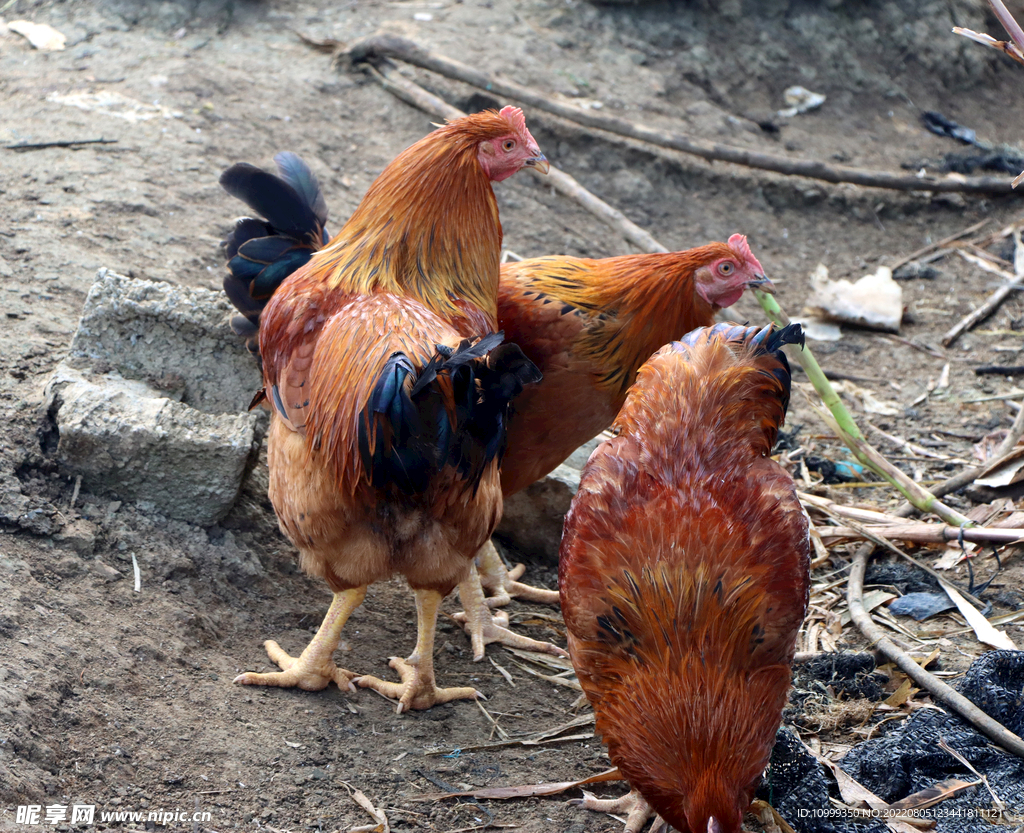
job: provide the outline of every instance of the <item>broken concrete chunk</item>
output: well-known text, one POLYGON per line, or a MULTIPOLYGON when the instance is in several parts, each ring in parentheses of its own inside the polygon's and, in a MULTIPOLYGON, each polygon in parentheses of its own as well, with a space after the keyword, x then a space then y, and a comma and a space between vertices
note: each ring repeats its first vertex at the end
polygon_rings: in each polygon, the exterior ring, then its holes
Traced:
POLYGON ((205 414, 166 397, 139 382, 127 381, 110 374, 91 379, 64 365, 57 370, 46 389, 51 413, 55 413, 59 435, 57 454, 61 464, 82 477, 83 488, 93 493, 151 502, 161 514, 206 526, 222 518, 236 499, 254 444, 256 417, 249 414, 205 414))
POLYGON ((73 367, 103 373, 113 370, 126 379, 139 380, 206 414, 244 412, 262 383, 256 364, 227 323, 234 311, 223 292, 184 287, 168 283, 130 279, 101 268, 88 295, 78 328, 72 340, 68 360, 73 367))
POLYGON ((581 472, 593 450, 602 440, 595 438, 582 446, 550 474, 505 500, 503 518, 495 533, 496 537, 524 553, 557 562, 564 517, 579 486, 581 472))
POLYGON ((224 516, 238 496, 244 472, 255 451, 258 416, 244 411, 260 381, 254 362, 227 325, 231 309, 220 293, 130 279, 101 270, 90 293, 67 360, 57 367, 46 387, 47 406, 59 434, 56 457, 71 473, 81 475, 83 489, 94 494, 149 503, 161 514, 200 525, 210 525, 224 516))

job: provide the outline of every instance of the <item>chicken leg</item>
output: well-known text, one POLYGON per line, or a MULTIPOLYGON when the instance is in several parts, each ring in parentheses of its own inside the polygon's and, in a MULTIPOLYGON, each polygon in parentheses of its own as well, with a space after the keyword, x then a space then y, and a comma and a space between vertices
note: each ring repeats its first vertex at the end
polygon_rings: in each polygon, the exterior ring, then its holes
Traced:
POLYGON ((408 659, 390 658, 390 667, 397 671, 402 679, 401 683, 388 682, 372 676, 362 676, 353 681, 362 687, 371 688, 386 697, 399 700, 398 713, 413 709, 428 709, 435 705, 461 699, 476 699, 481 694, 472 687, 461 687, 440 689, 436 687, 433 663, 433 653, 438 610, 443 598, 442 593, 429 589, 414 589, 417 612, 418 636, 415 650, 408 659))
POLYGON ((592 794, 584 791, 584 799, 572 799, 569 803, 586 809, 611 815, 626 813, 627 817, 624 833, 640 833, 649 819, 654 818, 650 833, 662 833, 670 829, 661 817, 656 814, 644 798, 636 790, 635 789, 618 799, 599 799, 592 794))
MULTIPOLYGON (((454 620, 462 625, 470 637, 474 661, 481 661, 485 655, 485 646, 494 642, 522 650, 548 653, 567 658, 568 652, 552 643, 536 640, 516 633, 508 629, 508 614, 503 612, 492 613, 488 604, 492 601, 485 599, 481 580, 475 562, 468 576, 459 586, 459 596, 466 611, 453 615, 454 620)), ((479 553, 488 548, 494 553, 494 547, 488 541, 479 553)))
POLYGON ((355 690, 351 681, 359 675, 340 668, 334 663, 333 654, 338 645, 341 632, 350 615, 363 601, 367 590, 365 586, 336 593, 316 635, 297 659, 287 654, 276 641, 268 640, 263 644, 269 656, 283 671, 264 673, 246 672, 238 675, 232 682, 240 684, 282 687, 296 687, 310 691, 323 690, 332 680, 342 689, 355 690))
POLYGON ((502 560, 492 542, 489 540, 478 550, 476 559, 480 572, 480 584, 492 594, 487 601, 489 607, 503 606, 508 604, 513 597, 526 601, 556 605, 560 603, 558 591, 534 587, 517 581, 526 569, 521 563, 510 571, 506 569, 502 560))

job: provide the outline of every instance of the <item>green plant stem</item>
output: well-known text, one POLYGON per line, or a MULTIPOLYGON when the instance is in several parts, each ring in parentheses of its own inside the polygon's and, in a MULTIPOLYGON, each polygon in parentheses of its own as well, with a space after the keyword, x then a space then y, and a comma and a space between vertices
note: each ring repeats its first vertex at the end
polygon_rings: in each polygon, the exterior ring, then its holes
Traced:
MULTIPOLYGON (((890 483, 904 495, 911 504, 921 511, 933 513, 952 526, 975 526, 968 518, 945 504, 890 463, 868 443, 817 362, 808 346, 789 345, 786 353, 803 368, 809 380, 829 411, 819 411, 859 461, 890 483)), ((770 319, 780 326, 787 326, 791 321, 773 296, 755 289, 755 296, 770 319)))

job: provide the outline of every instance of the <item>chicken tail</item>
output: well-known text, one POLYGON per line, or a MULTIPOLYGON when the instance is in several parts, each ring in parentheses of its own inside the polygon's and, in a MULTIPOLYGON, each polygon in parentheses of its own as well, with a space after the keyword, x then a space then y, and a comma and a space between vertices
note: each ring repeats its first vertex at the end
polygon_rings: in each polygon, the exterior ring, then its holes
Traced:
POLYGON ((465 339, 456 349, 437 344, 435 354, 418 373, 407 354, 395 351, 389 358, 372 391, 367 409, 359 424, 359 447, 361 460, 373 486, 380 489, 390 484, 406 495, 424 494, 433 478, 445 467, 453 467, 474 493, 488 464, 503 456, 512 401, 528 383, 540 381, 541 371, 513 344, 502 344, 505 335, 500 331, 475 340, 465 339))
POLYGON ((805 334, 799 324, 790 324, 780 329, 771 323, 762 328, 725 323, 720 323, 710 327, 699 328, 689 333, 677 342, 693 349, 716 340, 729 344, 746 347, 750 351, 749 360, 765 373, 774 377, 782 385, 782 416, 787 412, 791 391, 791 369, 786 356, 782 349, 785 345, 796 344, 802 347, 805 343, 805 334), (769 356, 769 361, 757 361, 769 356))
POLYGON ((231 320, 232 329, 245 339, 248 350, 259 358, 258 336, 260 315, 268 300, 285 278, 305 264, 329 239, 326 229, 328 210, 316 176, 301 158, 290 152, 281 152, 274 157, 278 172, 273 174, 247 163, 238 163, 225 170, 220 178, 221 187, 265 218, 241 217, 221 244, 228 259, 224 288, 231 302, 241 314, 231 320))

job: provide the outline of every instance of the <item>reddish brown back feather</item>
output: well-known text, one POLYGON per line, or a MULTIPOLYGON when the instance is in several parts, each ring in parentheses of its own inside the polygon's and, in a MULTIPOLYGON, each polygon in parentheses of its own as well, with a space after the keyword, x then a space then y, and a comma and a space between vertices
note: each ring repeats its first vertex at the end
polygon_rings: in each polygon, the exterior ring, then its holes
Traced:
POLYGON ((780 366, 775 356, 750 357, 748 351, 713 341, 681 353, 667 346, 643 367, 614 428, 620 435, 599 447, 590 460, 565 525, 560 562, 560 587, 572 658, 614 762, 666 820, 685 833, 714 815, 727 831, 736 830, 769 755, 789 684, 789 665, 807 601, 809 551, 806 522, 789 478, 768 456, 768 433, 782 421, 782 384, 771 372, 780 366))

